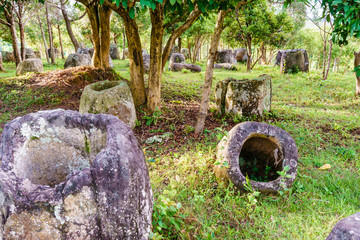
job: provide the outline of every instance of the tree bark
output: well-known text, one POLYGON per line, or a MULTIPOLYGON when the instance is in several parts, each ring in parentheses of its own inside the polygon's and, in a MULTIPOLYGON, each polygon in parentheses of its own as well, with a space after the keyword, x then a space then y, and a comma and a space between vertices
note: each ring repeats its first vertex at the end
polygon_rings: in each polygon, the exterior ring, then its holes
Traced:
POLYGON ((179 53, 181 53, 182 47, 182 38, 180 37, 179 36, 178 41, 179 53))
POLYGON ((12 38, 12 44, 13 50, 16 66, 18 66, 18 65, 22 60, 18 46, 18 40, 17 35, 14 18, 12 14, 11 16, 7 16, 8 20, 8 21, 10 24, 10 31, 12 38))
MULTIPOLYGON (((20 36, 20 41, 21 47, 20 45, 21 59, 24 60, 25 60, 25 33, 24 26, 25 28, 24 24, 22 20, 22 16, 20 15, 20 17, 18 19, 19 30, 20 36)), ((22 13, 18 13, 20 14, 22 13)))
POLYGON ((247 61, 247 72, 250 72, 251 70, 252 54, 251 44, 252 40, 251 36, 248 34, 246 38, 247 55, 248 56, 247 61))
POLYGON ((125 58, 125 54, 126 44, 126 40, 125 29, 124 26, 122 30, 123 38, 123 53, 122 60, 126 59, 125 58))
POLYGON ((51 56, 51 63, 54 64, 55 64, 55 54, 53 40, 53 35, 52 28, 49 15, 49 6, 47 0, 45 3, 46 12, 47 28, 48 26, 49 41, 51 56))
POLYGON ((60 25, 57 25, 58 33, 59 37, 59 41, 61 52, 62 59, 65 59, 64 54, 62 42, 61 32, 60 27, 60 25))
POLYGON ((329 41, 330 43, 328 57, 328 63, 327 67, 323 80, 326 80, 328 77, 329 72, 331 64, 332 50, 332 48, 333 44, 331 40, 329 41))
POLYGON ((78 42, 72 30, 71 23, 71 22, 66 11, 65 6, 64 0, 60 0, 61 8, 61 10, 65 23, 68 34, 73 45, 74 45, 75 51, 76 52, 79 47, 80 47, 78 42))
POLYGON ((99 28, 100 30, 99 15, 98 6, 96 5, 85 5, 86 7, 86 11, 88 15, 90 23, 92 40, 94 47, 94 51, 92 59, 92 65, 97 68, 101 68, 101 64, 100 51, 101 51, 100 46, 100 37, 99 28))
POLYGON ((267 60, 266 53, 267 50, 265 45, 263 42, 261 45, 261 56, 262 64, 265 65, 267 64, 267 60))
POLYGON ((164 50, 162 56, 162 68, 163 70, 165 66, 170 54, 172 48, 176 39, 177 39, 190 27, 191 27, 194 22, 198 19, 201 14, 201 10, 196 5, 194 9, 189 15, 188 17, 182 25, 176 29, 174 31, 169 38, 164 48, 164 50))
POLYGON ((147 105, 148 109, 152 112, 156 110, 161 108, 161 88, 162 66, 163 68, 162 61, 162 42, 164 30, 163 28, 164 12, 164 8, 163 4, 158 3, 153 11, 150 8, 150 14, 152 26, 151 34, 150 51, 150 59, 149 82, 149 87, 147 105))
POLYGON ((48 64, 49 62, 50 64, 48 52, 47 50, 48 48, 46 41, 46 39, 42 25, 39 15, 37 15, 37 19, 40 27, 43 41, 45 49, 45 53, 48 64))
POLYGON ((327 43, 326 28, 326 21, 324 21, 324 28, 323 32, 324 30, 323 45, 323 63, 322 67, 323 73, 322 71, 323 79, 325 78, 326 64, 326 47, 327 43))
POLYGON ((224 20, 227 12, 223 10, 219 10, 218 16, 213 36, 211 42, 211 46, 209 52, 206 70, 201 102, 196 124, 195 128, 195 132, 197 135, 203 132, 206 117, 208 112, 208 107, 210 99, 210 95, 213 77, 213 72, 214 64, 219 43, 221 35, 225 27, 224 24, 224 20))
MULTIPOLYGON (((354 50, 354 67, 356 67, 360 65, 360 50, 359 52, 355 52, 354 50)), ((360 75, 358 78, 356 75, 356 90, 355 94, 356 96, 360 96, 360 75)))
POLYGON ((100 54, 101 62, 101 67, 102 69, 106 69, 110 68, 109 60, 110 50, 110 19, 112 11, 109 7, 105 6, 101 6, 99 7, 100 17, 100 28, 101 38, 100 36, 101 44, 100 54))

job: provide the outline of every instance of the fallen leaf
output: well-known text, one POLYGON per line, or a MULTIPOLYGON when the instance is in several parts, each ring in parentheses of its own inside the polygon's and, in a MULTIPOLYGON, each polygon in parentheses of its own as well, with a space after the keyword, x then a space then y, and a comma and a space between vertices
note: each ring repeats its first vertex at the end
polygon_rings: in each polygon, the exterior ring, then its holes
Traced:
POLYGON ((326 164, 322 166, 318 169, 321 170, 326 170, 331 168, 331 165, 330 164, 326 164))

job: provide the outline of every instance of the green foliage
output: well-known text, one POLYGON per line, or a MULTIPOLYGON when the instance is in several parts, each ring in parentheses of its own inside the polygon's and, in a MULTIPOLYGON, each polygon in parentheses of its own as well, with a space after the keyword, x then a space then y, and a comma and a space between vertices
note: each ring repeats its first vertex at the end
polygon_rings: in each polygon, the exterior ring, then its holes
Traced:
MULTIPOLYGON (((338 45, 344 44, 344 45, 348 44, 348 39, 353 36, 359 38, 360 38, 360 10, 359 6, 360 2, 357 0, 321 0, 321 4, 324 8, 329 10, 331 15, 334 19, 334 29, 332 35, 332 42, 340 44, 338 45)), ((328 22, 330 19, 330 15, 326 16, 328 22)))
POLYGON ((146 125, 148 126, 153 124, 156 125, 158 121, 161 117, 162 113, 157 107, 156 110, 150 115, 149 115, 146 113, 144 113, 143 119, 147 120, 146 121, 146 125))

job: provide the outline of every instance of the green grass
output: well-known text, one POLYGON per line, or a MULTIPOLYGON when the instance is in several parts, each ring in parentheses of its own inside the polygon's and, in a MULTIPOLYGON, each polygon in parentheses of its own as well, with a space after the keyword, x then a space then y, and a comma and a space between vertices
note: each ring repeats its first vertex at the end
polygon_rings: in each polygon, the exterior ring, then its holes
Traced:
MULTIPOLYGON (((355 79, 353 73, 331 73, 329 79, 325 81, 321 80, 320 72, 314 71, 292 75, 280 75, 278 67, 266 66, 258 66, 250 73, 246 73, 245 66, 239 64, 239 71, 214 70, 213 89, 217 82, 229 77, 242 78, 252 78, 264 73, 270 74, 273 78, 273 100, 271 116, 265 122, 282 128, 291 134, 297 145, 299 153, 298 177, 292 188, 282 196, 275 194, 261 194, 256 197, 257 203, 249 199, 250 195, 238 192, 231 186, 224 188, 218 185, 212 170, 215 162, 216 145, 223 135, 221 129, 205 132, 206 141, 202 142, 189 138, 187 144, 169 153, 160 144, 156 145, 155 151, 144 150, 147 159, 154 196, 153 232, 157 239, 321 239, 325 239, 337 221, 360 210, 360 172, 360 137, 353 132, 360 132, 360 99, 354 97, 355 79), (317 169, 325 164, 330 164, 332 168, 324 171, 317 169)), ((162 87, 163 101, 170 102, 199 101, 201 94, 201 88, 204 79, 205 61, 199 63, 202 67, 202 73, 190 73, 165 71, 163 75, 162 87)), ((7 96, 6 87, 9 83, 1 77, 9 77, 12 70, 7 73, 0 73, 0 95, 3 102, 16 108, 19 101, 24 115, 27 111, 28 104, 43 104, 31 98, 36 93, 19 90, 7 96)), ((115 69, 121 76, 129 78, 127 61, 114 60, 115 69)), ((0 121, 9 121, 12 116, 11 112, 0 116, 0 121)), ((7 69, 11 69, 11 65, 4 65, 7 69)), ((228 120, 224 118, 223 125, 228 120)))

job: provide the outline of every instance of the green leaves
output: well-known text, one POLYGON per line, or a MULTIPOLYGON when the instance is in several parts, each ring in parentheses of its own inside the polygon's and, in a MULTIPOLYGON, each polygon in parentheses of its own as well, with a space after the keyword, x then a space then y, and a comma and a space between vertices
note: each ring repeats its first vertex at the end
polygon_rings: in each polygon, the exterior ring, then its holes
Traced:
POLYGON ((359 65, 355 67, 354 72, 355 72, 357 77, 360 77, 360 65, 359 65))

